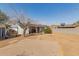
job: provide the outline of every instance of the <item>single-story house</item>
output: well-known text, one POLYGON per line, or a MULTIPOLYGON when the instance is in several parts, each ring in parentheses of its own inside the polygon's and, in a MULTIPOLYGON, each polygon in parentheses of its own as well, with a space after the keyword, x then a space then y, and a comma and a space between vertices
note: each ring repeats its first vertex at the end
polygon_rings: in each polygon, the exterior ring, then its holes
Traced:
POLYGON ((14 30, 19 34, 23 34, 23 30, 24 31, 22 27, 18 24, 16 20, 10 20, 6 23, 11 26, 8 28, 14 30))
POLYGON ((19 22, 19 25, 23 30, 22 34, 23 33, 24 35, 24 31, 26 35, 34 33, 42 33, 44 28, 47 26, 45 25, 38 24, 30 23, 31 24, 25 23, 27 24, 19 22))
POLYGON ((46 25, 37 24, 31 23, 32 24, 25 23, 19 22, 21 21, 15 22, 17 21, 13 22, 15 21, 12 22, 11 20, 9 23, 9 25, 11 25, 9 29, 15 30, 18 34, 23 35, 25 33, 27 35, 34 33, 41 33, 45 27, 46 25))

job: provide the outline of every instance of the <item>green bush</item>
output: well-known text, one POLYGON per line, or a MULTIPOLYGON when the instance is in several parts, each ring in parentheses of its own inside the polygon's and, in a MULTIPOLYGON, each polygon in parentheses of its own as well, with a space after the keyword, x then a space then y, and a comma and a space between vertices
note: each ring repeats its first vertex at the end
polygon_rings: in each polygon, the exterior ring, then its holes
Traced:
POLYGON ((47 34, 51 34, 52 32, 51 28, 47 27, 44 29, 44 33, 47 34))

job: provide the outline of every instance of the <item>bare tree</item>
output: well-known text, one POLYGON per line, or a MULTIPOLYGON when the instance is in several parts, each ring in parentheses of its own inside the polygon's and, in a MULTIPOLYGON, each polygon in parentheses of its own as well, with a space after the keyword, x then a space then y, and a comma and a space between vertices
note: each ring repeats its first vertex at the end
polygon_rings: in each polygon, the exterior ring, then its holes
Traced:
POLYGON ((11 4, 10 6, 16 15, 17 23, 24 29, 23 33, 24 37, 26 34, 27 26, 29 29, 30 23, 32 23, 32 20, 30 18, 26 17, 24 13, 21 12, 23 11, 18 12, 15 8, 11 7, 11 4))

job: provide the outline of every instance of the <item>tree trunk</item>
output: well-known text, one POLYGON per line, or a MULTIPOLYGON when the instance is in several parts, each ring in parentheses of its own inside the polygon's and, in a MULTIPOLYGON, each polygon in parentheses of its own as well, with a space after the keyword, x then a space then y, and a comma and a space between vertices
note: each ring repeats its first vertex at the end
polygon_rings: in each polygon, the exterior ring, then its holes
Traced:
POLYGON ((23 34, 25 38, 26 35, 26 29, 28 28, 24 28, 24 33, 23 34))

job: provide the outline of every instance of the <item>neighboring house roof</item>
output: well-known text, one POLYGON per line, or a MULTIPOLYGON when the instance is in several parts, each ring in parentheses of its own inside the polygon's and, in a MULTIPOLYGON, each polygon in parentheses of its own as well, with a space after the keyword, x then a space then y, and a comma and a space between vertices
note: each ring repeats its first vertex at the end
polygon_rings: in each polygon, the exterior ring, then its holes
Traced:
POLYGON ((27 23, 18 21, 19 25, 23 28, 26 28, 27 26, 34 27, 45 27, 46 25, 37 24, 35 23, 36 24, 29 22, 27 23))
POLYGON ((46 25, 36 24, 30 24, 30 26, 37 27, 46 27, 46 25))
POLYGON ((61 26, 61 25, 57 27, 59 28, 75 28, 75 26, 71 25, 67 25, 61 26))
MULTIPOLYGON (((24 29, 25 28, 28 26, 39 27, 45 27, 47 25, 37 24, 33 22, 29 22, 25 21, 25 22, 21 20, 22 21, 10 20, 6 23, 9 25, 16 25, 17 23, 20 27, 24 29)), ((13 27, 14 27, 15 26, 13 26, 13 27)))
POLYGON ((75 28, 79 26, 79 24, 73 24, 75 25, 71 24, 67 24, 69 25, 61 26, 61 25, 57 27, 60 28, 75 28))

